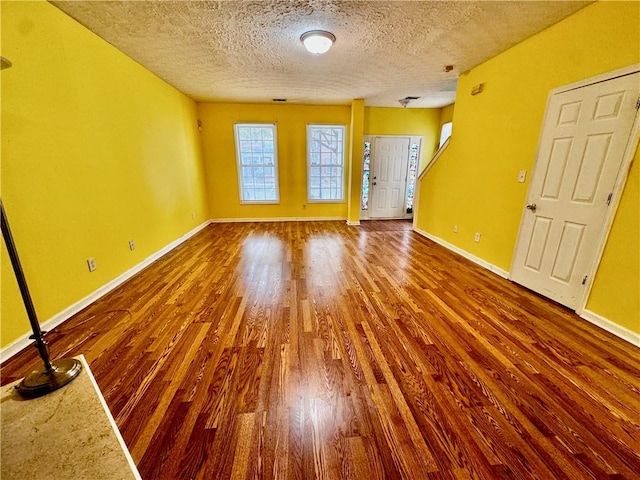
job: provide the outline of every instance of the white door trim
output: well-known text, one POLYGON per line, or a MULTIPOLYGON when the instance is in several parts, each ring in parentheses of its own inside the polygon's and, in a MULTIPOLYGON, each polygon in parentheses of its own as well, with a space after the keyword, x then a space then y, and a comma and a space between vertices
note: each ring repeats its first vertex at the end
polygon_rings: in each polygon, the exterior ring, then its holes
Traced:
MULTIPOLYGON (((617 178, 614 186, 611 204, 605 216, 604 227, 601 237, 595 249, 594 260, 589 270, 586 286, 575 310, 578 315, 582 315, 590 295, 595 275, 600 264, 622 193, 628 177, 631 164, 637 148, 640 137, 640 115, 637 109, 630 137, 625 150, 617 178)), ((630 66, 583 80, 551 90, 548 96, 542 125, 540 131, 535 161, 531 171, 535 172, 540 160, 539 156, 542 142, 542 131, 548 120, 549 108, 553 97, 558 94, 632 74, 640 71, 640 64, 635 64, 630 66)), ((514 271, 515 252, 520 248, 521 244, 525 240, 522 235, 523 222, 521 220, 511 265, 510 272, 514 271)), ((533 201, 531 197, 532 193, 529 189, 525 205, 533 201)), ((509 277, 513 281, 511 273, 509 277)))
POLYGON ((636 73, 636 72, 640 71, 640 63, 638 63, 619 69, 582 80, 556 88, 550 91, 547 103, 547 107, 552 96, 557 94, 562 93, 598 83, 604 82, 616 78, 636 73))

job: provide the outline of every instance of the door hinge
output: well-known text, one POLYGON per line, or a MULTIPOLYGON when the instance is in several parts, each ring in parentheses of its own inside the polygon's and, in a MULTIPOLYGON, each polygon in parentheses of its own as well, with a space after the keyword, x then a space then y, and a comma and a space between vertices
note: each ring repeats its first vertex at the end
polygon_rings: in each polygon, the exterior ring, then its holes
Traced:
POLYGON ((640 98, 639 96, 636 104, 636 109, 639 110, 640 110, 640 98))
POLYGON ((583 284, 581 285, 585 285, 588 277, 586 274, 583 278, 581 283, 583 284))
POLYGON ((607 205, 609 206, 611 202, 613 193, 610 193, 608 196, 607 201, 607 205))

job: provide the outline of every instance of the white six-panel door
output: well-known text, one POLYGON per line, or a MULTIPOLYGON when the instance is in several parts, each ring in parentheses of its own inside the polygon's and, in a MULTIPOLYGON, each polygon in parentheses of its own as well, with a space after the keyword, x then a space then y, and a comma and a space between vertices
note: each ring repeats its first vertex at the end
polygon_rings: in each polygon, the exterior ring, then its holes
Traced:
POLYGON ((371 194, 369 212, 369 218, 402 218, 404 213, 407 173, 410 143, 410 138, 375 137, 373 148, 371 183, 371 194))
POLYGON ((512 266, 511 279, 560 303, 572 308, 577 308, 603 232, 604 222, 637 112, 640 84, 640 72, 553 95, 550 101, 543 130, 537 159, 520 228, 519 238, 512 266))

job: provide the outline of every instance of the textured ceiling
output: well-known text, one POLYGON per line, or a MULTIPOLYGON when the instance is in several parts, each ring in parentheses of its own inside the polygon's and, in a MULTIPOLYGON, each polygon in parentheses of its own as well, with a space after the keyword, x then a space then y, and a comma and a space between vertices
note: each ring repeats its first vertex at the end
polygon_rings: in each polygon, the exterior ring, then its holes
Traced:
POLYGON ((421 97, 409 103, 409 107, 440 107, 454 102, 457 76, 591 3, 580 1, 345 1, 338 0, 190 1, 78 1, 52 1, 56 6, 160 77, 197 101, 271 102, 272 98, 286 98, 289 103, 348 104, 355 98, 364 98, 367 106, 399 106, 398 100, 408 96, 421 97), (336 43, 326 55, 317 56, 307 53, 299 39, 304 32, 315 29, 329 30, 337 37, 336 43), (444 73, 443 65, 454 65, 453 72, 444 73))

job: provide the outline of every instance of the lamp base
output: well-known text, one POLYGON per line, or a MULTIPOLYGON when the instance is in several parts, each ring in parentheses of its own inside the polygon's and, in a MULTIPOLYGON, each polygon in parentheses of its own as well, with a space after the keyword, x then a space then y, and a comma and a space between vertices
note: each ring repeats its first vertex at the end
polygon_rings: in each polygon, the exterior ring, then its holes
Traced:
POLYGON ((82 369, 81 361, 71 358, 65 358, 52 361, 51 364, 53 368, 53 372, 41 371, 35 371, 23 379, 23 380, 17 387, 19 394, 28 398, 37 398, 60 388, 69 383, 78 376, 82 369))

